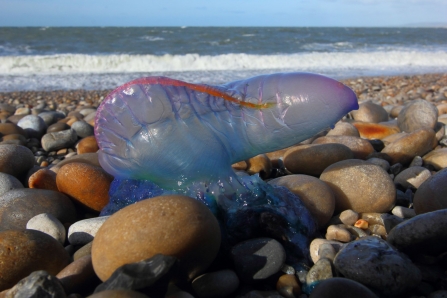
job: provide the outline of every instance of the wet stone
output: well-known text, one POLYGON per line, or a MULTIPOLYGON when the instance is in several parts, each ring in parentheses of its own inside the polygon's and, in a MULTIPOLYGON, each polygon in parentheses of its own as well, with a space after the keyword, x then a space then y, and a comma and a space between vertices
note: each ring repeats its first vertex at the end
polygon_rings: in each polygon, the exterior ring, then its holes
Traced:
POLYGON ((252 239, 239 243, 231 249, 231 256, 233 260, 236 271, 240 279, 246 282, 252 282, 256 280, 262 280, 267 278, 280 271, 280 270, 284 264, 286 256, 283 246, 276 240, 269 238, 260 238, 256 239, 252 239))
POLYGON ((367 237, 352 242, 343 247, 336 256, 334 262, 336 269, 346 277, 352 279, 376 290, 384 295, 395 296, 403 293, 409 289, 416 286, 421 280, 421 274, 418 268, 402 253, 396 250, 385 241, 375 237, 367 237))

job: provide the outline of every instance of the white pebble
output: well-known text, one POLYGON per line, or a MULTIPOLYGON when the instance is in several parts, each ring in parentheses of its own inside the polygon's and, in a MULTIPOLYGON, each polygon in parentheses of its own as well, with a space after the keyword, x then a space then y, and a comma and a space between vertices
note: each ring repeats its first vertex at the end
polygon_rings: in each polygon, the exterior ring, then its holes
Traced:
POLYGON ((77 245, 85 245, 93 240, 97 232, 102 225, 110 216, 102 216, 104 217, 99 217, 82 220, 75 223, 70 226, 68 232, 68 239, 70 244, 77 245))
POLYGON ((412 209, 400 206, 395 206, 392 210, 392 214, 398 217, 403 218, 411 218, 417 215, 416 214, 414 210, 415 209, 412 209))
POLYGON ((66 236, 66 232, 65 228, 61 222, 53 215, 48 213, 42 213, 31 218, 27 223, 26 227, 27 229, 36 230, 40 231, 49 235, 58 241, 62 244, 64 244, 66 236))

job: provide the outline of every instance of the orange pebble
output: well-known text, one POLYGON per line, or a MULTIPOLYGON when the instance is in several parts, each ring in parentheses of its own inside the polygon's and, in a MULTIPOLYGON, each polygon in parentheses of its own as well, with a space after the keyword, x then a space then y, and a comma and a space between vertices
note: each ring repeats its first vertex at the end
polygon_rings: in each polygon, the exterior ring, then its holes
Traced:
POLYGON ((355 227, 363 229, 367 229, 369 225, 370 224, 366 221, 362 219, 360 219, 356 221, 354 225, 355 227))
POLYGON ((293 274, 285 274, 281 276, 280 276, 278 280, 276 285, 277 291, 281 294, 286 297, 290 297, 293 295, 294 297, 298 297, 301 293, 301 288, 297 279, 295 275, 293 274))
POLYGON ((28 182, 29 188, 34 188, 51 190, 58 191, 58 189, 56 183, 56 173, 53 172, 48 169, 40 169, 30 176, 28 182))
POLYGON ((99 149, 95 136, 89 136, 84 138, 78 143, 77 150, 78 154, 89 153, 93 153, 98 151, 99 149))

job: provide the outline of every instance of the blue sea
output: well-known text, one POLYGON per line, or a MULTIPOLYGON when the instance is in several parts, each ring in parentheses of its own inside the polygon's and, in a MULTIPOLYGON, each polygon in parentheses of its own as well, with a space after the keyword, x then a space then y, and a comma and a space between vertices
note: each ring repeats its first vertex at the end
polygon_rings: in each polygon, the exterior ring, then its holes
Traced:
POLYGON ((447 28, 367 28, 243 27, 41 27, 0 27, 0 91, 91 89, 110 89, 136 78, 151 75, 162 75, 197 83, 218 84, 264 73, 298 71, 314 72, 340 79, 359 76, 394 75, 447 72, 447 28))

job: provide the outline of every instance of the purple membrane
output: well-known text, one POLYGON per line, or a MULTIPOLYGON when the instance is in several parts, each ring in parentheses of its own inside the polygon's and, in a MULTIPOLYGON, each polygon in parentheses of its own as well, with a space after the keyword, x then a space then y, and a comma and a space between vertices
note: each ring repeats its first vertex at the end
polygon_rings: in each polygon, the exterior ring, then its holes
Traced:
POLYGON ((287 249, 290 264, 297 264, 308 257, 308 240, 316 232, 316 223, 299 198, 285 188, 271 186, 256 176, 249 176, 235 173, 231 167, 233 163, 250 158, 258 154, 278 150, 298 143, 333 125, 351 110, 358 108, 357 98, 352 90, 337 81, 320 75, 305 73, 281 73, 255 77, 218 86, 198 85, 162 77, 151 77, 139 79, 123 85, 109 94, 98 109, 95 125, 95 135, 100 148, 99 159, 102 167, 115 177, 110 190, 110 201, 100 215, 109 215, 130 204, 160 195, 183 194, 197 199, 207 205, 220 221, 224 236, 224 243, 231 245, 250 238, 266 236, 280 240, 287 249))

